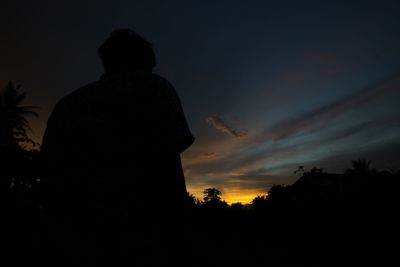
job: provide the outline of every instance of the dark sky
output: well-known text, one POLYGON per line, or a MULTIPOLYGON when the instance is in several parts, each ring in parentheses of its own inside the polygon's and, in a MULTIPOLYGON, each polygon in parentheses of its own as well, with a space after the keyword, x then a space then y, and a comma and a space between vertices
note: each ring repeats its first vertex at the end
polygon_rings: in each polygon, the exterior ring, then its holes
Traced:
POLYGON ((400 165, 400 108, 400 1, 234 1, 150 1, 15 1, 0 2, 0 85, 4 86, 9 79, 21 84, 28 92, 29 103, 41 106, 40 119, 32 121, 35 139, 40 141, 51 109, 61 97, 81 86, 98 79, 103 71, 96 49, 114 28, 132 28, 153 43, 159 62, 156 72, 170 80, 180 95, 189 122, 197 141, 183 156, 189 191, 199 195, 202 189, 212 186, 221 189, 228 201, 247 201, 256 195, 265 193, 272 184, 291 183, 298 177, 292 173, 300 165, 321 167, 330 172, 341 172, 350 166, 350 160, 362 157, 371 159, 373 167, 381 169, 397 169, 400 165))

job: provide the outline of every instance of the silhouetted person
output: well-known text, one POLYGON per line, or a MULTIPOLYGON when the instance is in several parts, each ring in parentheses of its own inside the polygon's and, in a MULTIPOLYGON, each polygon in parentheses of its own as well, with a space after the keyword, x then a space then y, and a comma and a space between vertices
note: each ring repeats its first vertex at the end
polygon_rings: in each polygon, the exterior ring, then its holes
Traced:
MULTIPOLYGON (((186 200, 186 187, 179 154, 192 144, 194 139, 189 129, 178 97, 172 85, 165 79, 151 72, 157 63, 150 43, 131 30, 115 30, 111 35, 100 47, 98 51, 104 65, 105 72, 99 80, 83 87, 62 98, 55 107, 48 121, 41 152, 43 161, 45 209, 48 213, 54 229, 50 231, 50 240, 63 245, 69 255, 53 264, 58 265, 64 261, 66 265, 74 266, 95 264, 93 258, 118 262, 119 253, 122 249, 127 257, 138 257, 139 265, 146 261, 146 254, 150 263, 156 259, 155 265, 160 265, 166 255, 150 255, 163 253, 164 247, 168 247, 172 233, 179 232, 180 215, 186 200), (93 248, 94 242, 103 247, 103 252, 93 248), (110 254, 110 257, 105 256, 100 254, 110 254)), ((54 253, 58 253, 56 244, 54 253)))

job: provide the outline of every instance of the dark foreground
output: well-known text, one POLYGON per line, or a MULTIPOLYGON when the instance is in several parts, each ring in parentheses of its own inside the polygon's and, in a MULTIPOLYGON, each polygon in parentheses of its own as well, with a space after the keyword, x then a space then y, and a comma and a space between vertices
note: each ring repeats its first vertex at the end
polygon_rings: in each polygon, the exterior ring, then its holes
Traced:
MULTIPOLYGON (((348 265, 359 266, 370 263, 380 264, 378 266, 393 265, 398 251, 397 219, 392 216, 381 215, 380 219, 364 215, 351 214, 341 217, 333 214, 317 216, 308 214, 294 214, 290 216, 277 214, 266 216, 254 213, 242 214, 234 213, 224 214, 207 213, 200 213, 189 218, 182 230, 185 238, 171 238, 160 243, 157 240, 153 249, 151 243, 149 249, 154 251, 146 252, 141 256, 141 261, 146 261, 157 264, 148 266, 158 266, 171 248, 180 250, 179 256, 176 263, 184 261, 186 266, 336 266, 348 265), (162 257, 156 259, 152 257, 162 257)), ((62 262, 72 255, 66 255, 55 259, 53 248, 45 246, 46 241, 61 238, 68 241, 69 251, 78 252, 73 258, 77 262, 81 262, 80 256, 87 257, 87 255, 79 255, 80 250, 97 257, 96 253, 107 253, 93 247, 93 236, 80 236, 65 226, 58 229, 44 229, 44 225, 39 225, 23 219, 7 229, 6 235, 8 240, 7 253, 1 260, 9 262, 5 266, 36 266, 46 264, 57 266, 63 266, 62 262)), ((135 248, 132 244, 138 236, 137 232, 118 229, 105 229, 109 234, 120 235, 119 240, 122 257, 135 257, 135 248)), ((106 241, 108 237, 100 230, 100 238, 106 241)), ((115 242, 115 237, 107 240, 115 242)))
POLYGON ((39 210, 4 209, 2 247, 4 247, 1 266, 181 266, 292 266, 361 266, 365 265, 396 266, 398 260, 399 198, 397 191, 398 177, 383 178, 347 183, 339 183, 342 187, 336 187, 336 182, 327 187, 316 185, 324 179, 326 185, 332 177, 319 174, 301 179, 290 187, 281 187, 282 191, 261 204, 245 207, 224 206, 219 203, 204 205, 191 205, 184 216, 175 222, 169 214, 153 218, 147 223, 139 224, 121 223, 112 220, 96 227, 84 221, 77 224, 78 232, 69 224, 57 224, 39 210), (153 227, 149 225, 163 225, 160 227, 153 227))

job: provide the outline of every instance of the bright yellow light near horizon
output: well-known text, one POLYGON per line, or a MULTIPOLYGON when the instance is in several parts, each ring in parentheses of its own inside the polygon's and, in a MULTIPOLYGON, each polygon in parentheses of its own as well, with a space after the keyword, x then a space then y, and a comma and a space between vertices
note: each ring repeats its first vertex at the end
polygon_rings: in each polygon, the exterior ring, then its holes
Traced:
POLYGON ((256 193, 242 193, 244 194, 236 193, 231 194, 227 193, 224 199, 228 204, 236 203, 239 202, 243 204, 250 204, 254 198, 261 195, 265 195, 266 194, 256 193))
MULTIPOLYGON (((223 189, 221 198, 229 204, 237 203, 239 202, 243 204, 250 204, 255 197, 263 195, 267 195, 267 193, 265 192, 258 192, 250 190, 227 189, 223 189)), ((188 192, 192 194, 197 198, 201 200, 203 199, 203 190, 206 188, 214 187, 212 186, 207 186, 203 188, 192 187, 188 186, 188 192)))

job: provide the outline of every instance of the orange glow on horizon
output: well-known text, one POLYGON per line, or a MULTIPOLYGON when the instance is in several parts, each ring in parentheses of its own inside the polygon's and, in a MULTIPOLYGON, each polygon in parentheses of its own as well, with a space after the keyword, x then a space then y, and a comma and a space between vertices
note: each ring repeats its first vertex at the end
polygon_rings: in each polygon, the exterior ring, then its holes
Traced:
POLYGON ((251 204, 252 200, 258 196, 265 195, 267 194, 263 193, 265 194, 259 193, 242 193, 244 194, 236 193, 237 192, 230 194, 226 194, 227 196, 223 199, 229 204, 235 203, 239 202, 243 204, 251 204))
MULTIPOLYGON (((234 203, 238 203, 239 202, 245 205, 247 204, 251 204, 252 200, 258 196, 264 196, 268 194, 265 192, 256 192, 248 190, 233 190, 226 189, 222 191, 222 197, 221 195, 222 200, 227 202, 230 205, 234 203)), ((200 200, 203 200, 203 190, 213 186, 209 186, 201 189, 196 188, 192 188, 189 185, 188 189, 188 192, 192 194, 197 198, 200 200)))

